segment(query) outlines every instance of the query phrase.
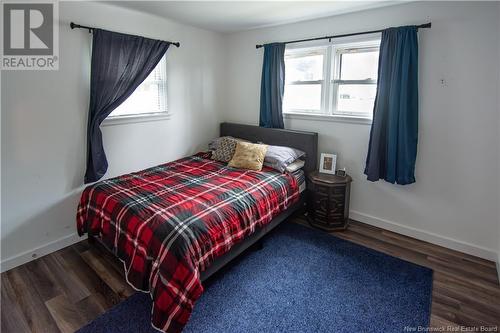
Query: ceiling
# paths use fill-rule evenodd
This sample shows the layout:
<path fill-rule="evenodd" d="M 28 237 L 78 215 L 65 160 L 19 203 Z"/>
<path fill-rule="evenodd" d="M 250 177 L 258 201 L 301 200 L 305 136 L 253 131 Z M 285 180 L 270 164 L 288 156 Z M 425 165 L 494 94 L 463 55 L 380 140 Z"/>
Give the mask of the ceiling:
<path fill-rule="evenodd" d="M 227 33 L 306 20 L 374 8 L 382 7 L 397 4 L 405 1 L 387 1 L 382 0 L 378 1 L 104 1 L 110 4 L 143 12 L 167 18 L 190 25 L 209 30 Z"/>

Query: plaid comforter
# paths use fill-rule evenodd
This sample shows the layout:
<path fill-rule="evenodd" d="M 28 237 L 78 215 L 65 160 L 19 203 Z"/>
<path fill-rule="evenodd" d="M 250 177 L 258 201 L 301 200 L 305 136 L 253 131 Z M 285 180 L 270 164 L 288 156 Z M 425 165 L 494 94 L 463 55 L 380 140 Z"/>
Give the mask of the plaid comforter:
<path fill-rule="evenodd" d="M 299 196 L 297 181 L 291 175 L 281 174 L 268 168 L 260 172 L 230 168 L 224 164 L 210 159 L 206 152 L 138 172 L 99 182 L 87 187 L 82 194 L 77 213 L 77 227 L 79 235 L 86 233 L 95 235 L 124 262 L 127 280 L 136 289 L 150 293 L 153 300 L 152 326 L 166 332 L 178 332 L 182 330 L 189 318 L 195 303 L 203 291 L 200 274 L 214 259 L 229 251 L 233 245 L 253 233 L 255 229 L 268 223 L 277 215 L 298 200 Z"/>

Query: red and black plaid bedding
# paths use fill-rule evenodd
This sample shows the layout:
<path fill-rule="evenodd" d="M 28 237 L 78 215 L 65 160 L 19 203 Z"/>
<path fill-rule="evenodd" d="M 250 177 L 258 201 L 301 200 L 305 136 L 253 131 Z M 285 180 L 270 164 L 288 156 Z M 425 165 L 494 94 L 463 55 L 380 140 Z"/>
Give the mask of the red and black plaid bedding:
<path fill-rule="evenodd" d="M 152 326 L 166 332 L 177 332 L 182 330 L 189 318 L 195 303 L 203 291 L 200 274 L 214 259 L 229 251 L 234 244 L 242 240 L 298 200 L 299 196 L 297 181 L 293 176 L 276 172 L 268 167 L 259 172 L 231 168 L 222 163 L 209 159 L 210 154 L 201 153 L 182 159 L 138 172 L 99 182 L 89 186 L 83 192 L 77 212 L 77 227 L 79 235 L 86 233 L 95 235 L 124 262 L 127 280 L 136 289 L 150 293 L 153 300 Z"/>

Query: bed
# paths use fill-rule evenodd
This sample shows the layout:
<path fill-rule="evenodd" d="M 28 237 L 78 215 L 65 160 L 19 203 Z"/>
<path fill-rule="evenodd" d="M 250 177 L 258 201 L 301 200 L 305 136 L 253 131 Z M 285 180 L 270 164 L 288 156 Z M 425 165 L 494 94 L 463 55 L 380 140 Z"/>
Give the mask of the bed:
<path fill-rule="evenodd" d="M 96 241 L 110 251 L 123 262 L 127 281 L 137 290 L 150 293 L 153 300 L 152 326 L 164 332 L 180 332 L 188 320 L 195 303 L 203 291 L 202 282 L 261 238 L 276 226 L 304 205 L 304 195 L 300 192 L 298 179 L 292 175 L 265 168 L 261 171 L 241 170 L 228 167 L 224 164 L 210 159 L 210 153 L 203 152 L 138 172 L 106 180 L 88 186 L 82 194 L 77 213 L 77 228 L 80 235 L 87 233 L 90 241 Z M 306 152 L 305 172 L 316 169 L 317 157 L 317 133 L 262 128 L 243 124 L 221 123 L 220 136 L 232 136 L 255 142 L 293 147 Z"/>

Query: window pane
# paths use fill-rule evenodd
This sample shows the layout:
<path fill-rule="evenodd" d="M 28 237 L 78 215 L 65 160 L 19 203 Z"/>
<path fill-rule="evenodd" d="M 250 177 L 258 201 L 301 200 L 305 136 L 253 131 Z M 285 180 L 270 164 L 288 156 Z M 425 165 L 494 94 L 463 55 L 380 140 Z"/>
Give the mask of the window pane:
<path fill-rule="evenodd" d="M 301 57 L 291 56 L 285 58 L 285 72 L 286 70 L 285 78 L 287 82 L 300 81 L 308 81 L 323 80 L 323 54 L 313 55 L 299 56 Z"/>
<path fill-rule="evenodd" d="M 307 84 L 305 85 L 287 85 L 285 88 L 284 100 L 283 105 L 284 110 L 297 110 L 306 111 L 321 112 L 321 84 Z"/>
<path fill-rule="evenodd" d="M 108 116 L 109 117 L 123 116 L 140 114 L 164 112 L 166 111 L 166 89 L 165 64 L 165 56 L 150 74 L 129 97 Z"/>
<path fill-rule="evenodd" d="M 151 83 L 147 82 L 143 82 L 129 98 L 109 115 L 112 116 L 119 116 L 137 114 L 141 113 L 145 113 L 160 112 L 159 107 L 159 88 L 158 84 Z"/>
<path fill-rule="evenodd" d="M 348 113 L 354 115 L 372 114 L 376 91 L 376 85 L 372 84 L 351 85 L 344 85 L 340 84 L 338 91 L 338 100 L 337 113 Z"/>
<path fill-rule="evenodd" d="M 369 52 L 345 53 L 341 54 L 341 71 L 340 80 L 352 80 L 377 79 L 378 62 L 379 52 L 377 51 L 372 51 Z"/>

